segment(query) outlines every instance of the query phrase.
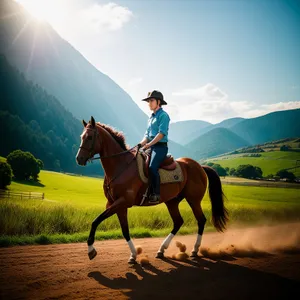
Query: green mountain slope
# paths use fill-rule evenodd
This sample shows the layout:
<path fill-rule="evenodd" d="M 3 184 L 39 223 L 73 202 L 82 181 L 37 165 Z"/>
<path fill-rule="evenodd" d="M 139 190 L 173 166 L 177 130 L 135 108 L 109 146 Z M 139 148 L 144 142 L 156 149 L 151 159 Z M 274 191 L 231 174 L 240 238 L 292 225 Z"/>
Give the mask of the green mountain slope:
<path fill-rule="evenodd" d="M 16 2 L 9 0 L 2 0 L 0 14 L 1 19 L 0 26 L 1 41 L 0 46 L 0 53 L 4 54 L 10 63 L 25 74 L 27 78 L 38 84 L 61 102 L 66 109 L 79 119 L 89 119 L 92 114 L 100 122 L 111 125 L 125 133 L 129 144 L 137 144 L 144 133 L 147 122 L 147 117 L 124 90 L 106 75 L 100 72 L 92 65 L 74 48 L 57 34 L 50 25 L 35 20 Z"/>
<path fill-rule="evenodd" d="M 200 130 L 212 125 L 211 123 L 199 120 L 189 120 L 185 121 L 181 121 L 173 123 L 170 124 L 169 133 L 169 137 L 174 141 L 180 144 L 186 144 L 185 140 L 186 141 L 187 137 L 194 133 L 198 132 Z"/>
<path fill-rule="evenodd" d="M 238 148 L 249 145 L 249 143 L 228 129 L 224 128 L 216 128 L 201 136 L 194 140 L 185 147 L 187 147 L 195 152 L 196 159 L 206 158 L 209 157 L 214 156 L 231 151 Z"/>
<path fill-rule="evenodd" d="M 103 173 L 98 165 L 97 171 L 95 167 L 84 169 L 76 165 L 75 157 L 80 141 L 80 135 L 83 128 L 79 120 L 73 117 L 73 115 L 64 108 L 56 98 L 49 94 L 39 86 L 30 82 L 16 69 L 9 65 L 5 57 L 0 56 L 0 66 L 2 71 L 0 75 L 1 85 L 0 96 L 1 100 L 0 105 L 0 118 L 1 122 L 0 133 L 1 138 L 0 149 L 0 155 L 6 156 L 12 151 L 18 149 L 31 152 L 38 158 L 42 159 L 46 169 L 89 174 L 99 174 Z"/>
<path fill-rule="evenodd" d="M 270 141 L 284 138 L 295 137 L 300 136 L 300 109 L 292 109 L 294 110 L 279 111 L 275 112 L 259 117 L 245 120 L 231 127 L 230 126 L 230 130 L 236 134 L 242 137 L 246 140 L 252 145 L 258 144 Z"/>
<path fill-rule="evenodd" d="M 221 128 L 219 127 L 225 128 L 229 128 L 234 125 L 237 124 L 243 120 L 245 119 L 241 118 L 229 118 L 231 119 L 227 119 L 221 122 L 216 124 L 212 124 L 208 126 L 201 128 L 200 128 L 196 131 L 188 133 L 186 135 L 182 141 L 183 144 L 185 145 L 191 142 L 195 139 L 208 132 L 215 128 Z"/>

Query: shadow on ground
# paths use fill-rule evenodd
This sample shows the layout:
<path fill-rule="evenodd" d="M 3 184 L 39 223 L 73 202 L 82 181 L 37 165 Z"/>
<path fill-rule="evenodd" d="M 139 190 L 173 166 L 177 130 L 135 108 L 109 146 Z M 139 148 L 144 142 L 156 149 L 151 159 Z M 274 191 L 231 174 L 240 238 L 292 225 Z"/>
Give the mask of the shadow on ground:
<path fill-rule="evenodd" d="M 39 181 L 27 180 L 18 180 L 14 179 L 13 181 L 17 183 L 23 184 L 31 186 L 45 187 L 46 186 Z"/>
<path fill-rule="evenodd" d="M 91 272 L 87 275 L 95 279 L 101 285 L 113 289 L 122 291 L 124 295 L 134 300 L 141 299 L 237 299 L 292 299 L 292 294 L 299 291 L 299 282 L 276 275 L 258 271 L 235 265 L 220 260 L 214 261 L 199 258 L 192 261 L 179 262 L 169 259 L 163 260 L 170 265 L 171 270 L 167 272 L 158 269 L 150 264 L 143 267 L 138 264 L 133 266 L 132 272 L 127 272 L 125 276 L 111 279 L 103 275 L 99 271 Z"/>

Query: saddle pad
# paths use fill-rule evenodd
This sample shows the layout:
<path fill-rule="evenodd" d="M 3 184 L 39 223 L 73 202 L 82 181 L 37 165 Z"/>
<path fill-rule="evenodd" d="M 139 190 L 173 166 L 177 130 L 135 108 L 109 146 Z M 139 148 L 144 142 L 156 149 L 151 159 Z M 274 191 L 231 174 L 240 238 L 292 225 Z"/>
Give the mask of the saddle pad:
<path fill-rule="evenodd" d="M 160 182 L 161 184 L 178 182 L 182 182 L 184 179 L 183 175 L 182 170 L 178 162 L 174 160 L 176 165 L 175 169 L 170 171 L 170 170 L 159 169 L 160 178 Z M 148 179 L 145 175 L 143 169 L 143 164 L 145 163 L 140 153 L 138 153 L 137 158 L 137 162 L 139 175 L 141 179 L 144 183 L 148 183 Z"/>

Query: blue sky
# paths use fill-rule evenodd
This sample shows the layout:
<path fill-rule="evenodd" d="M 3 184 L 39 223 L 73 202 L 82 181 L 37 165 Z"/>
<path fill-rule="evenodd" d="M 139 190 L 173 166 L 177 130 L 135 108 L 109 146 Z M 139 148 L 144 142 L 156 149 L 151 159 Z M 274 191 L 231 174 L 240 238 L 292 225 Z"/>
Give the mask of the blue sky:
<path fill-rule="evenodd" d="M 67 40 L 101 71 L 106 74 L 122 87 L 145 112 L 149 113 L 146 103 L 140 101 L 150 90 L 157 89 L 163 93 L 168 104 L 165 108 L 170 114 L 172 121 L 199 119 L 215 123 L 231 117 L 254 117 L 277 110 L 300 108 L 300 1 L 273 1 L 213 0 L 208 1 L 184 0 L 121 1 L 71 0 L 58 0 L 48 1 L 38 0 L 17 0 L 30 10 L 35 3 L 34 13 L 47 20 L 62 37 Z"/>

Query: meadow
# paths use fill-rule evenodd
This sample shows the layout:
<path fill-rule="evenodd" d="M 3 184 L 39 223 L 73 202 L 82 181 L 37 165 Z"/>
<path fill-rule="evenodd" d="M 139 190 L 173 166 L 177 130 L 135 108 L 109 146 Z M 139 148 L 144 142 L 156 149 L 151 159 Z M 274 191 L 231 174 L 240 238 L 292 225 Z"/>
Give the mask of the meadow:
<path fill-rule="evenodd" d="M 14 181 L 8 188 L 12 191 L 22 191 L 45 192 L 45 200 L 0 199 L 0 245 L 4 246 L 20 244 L 42 244 L 76 242 L 86 241 L 92 221 L 105 209 L 106 200 L 102 190 L 103 179 L 80 176 L 76 176 L 46 171 L 41 171 L 38 184 L 32 184 Z M 229 211 L 230 217 L 229 226 L 246 226 L 300 220 L 300 201 L 299 190 L 291 188 L 275 188 L 223 185 L 224 191 L 227 198 L 225 204 Z M 173 223 L 165 205 L 164 204 L 153 207 L 131 207 L 128 214 L 131 237 L 142 237 L 165 236 L 172 230 Z M 97 231 L 96 240 L 122 238 L 121 228 L 115 215 L 101 223 Z M 191 234 L 197 232 L 197 223 L 188 204 L 183 200 L 180 205 L 180 210 L 185 223 L 177 234 Z M 211 205 L 207 193 L 202 202 L 202 207 L 207 218 L 205 231 L 215 231 L 210 221 L 211 213 Z"/>
<path fill-rule="evenodd" d="M 280 151 L 271 151 L 267 152 L 262 152 L 260 157 L 256 157 L 244 156 L 248 154 L 229 155 L 212 159 L 209 159 L 209 161 L 220 164 L 223 167 L 236 168 L 240 165 L 246 164 L 250 164 L 261 168 L 263 172 L 264 177 L 270 174 L 275 175 L 279 170 L 283 169 L 292 168 L 296 166 L 298 159 L 298 167 L 300 164 L 300 152 Z M 300 177 L 300 168 L 296 168 L 298 169 L 289 170 L 297 176 L 295 177 Z"/>

